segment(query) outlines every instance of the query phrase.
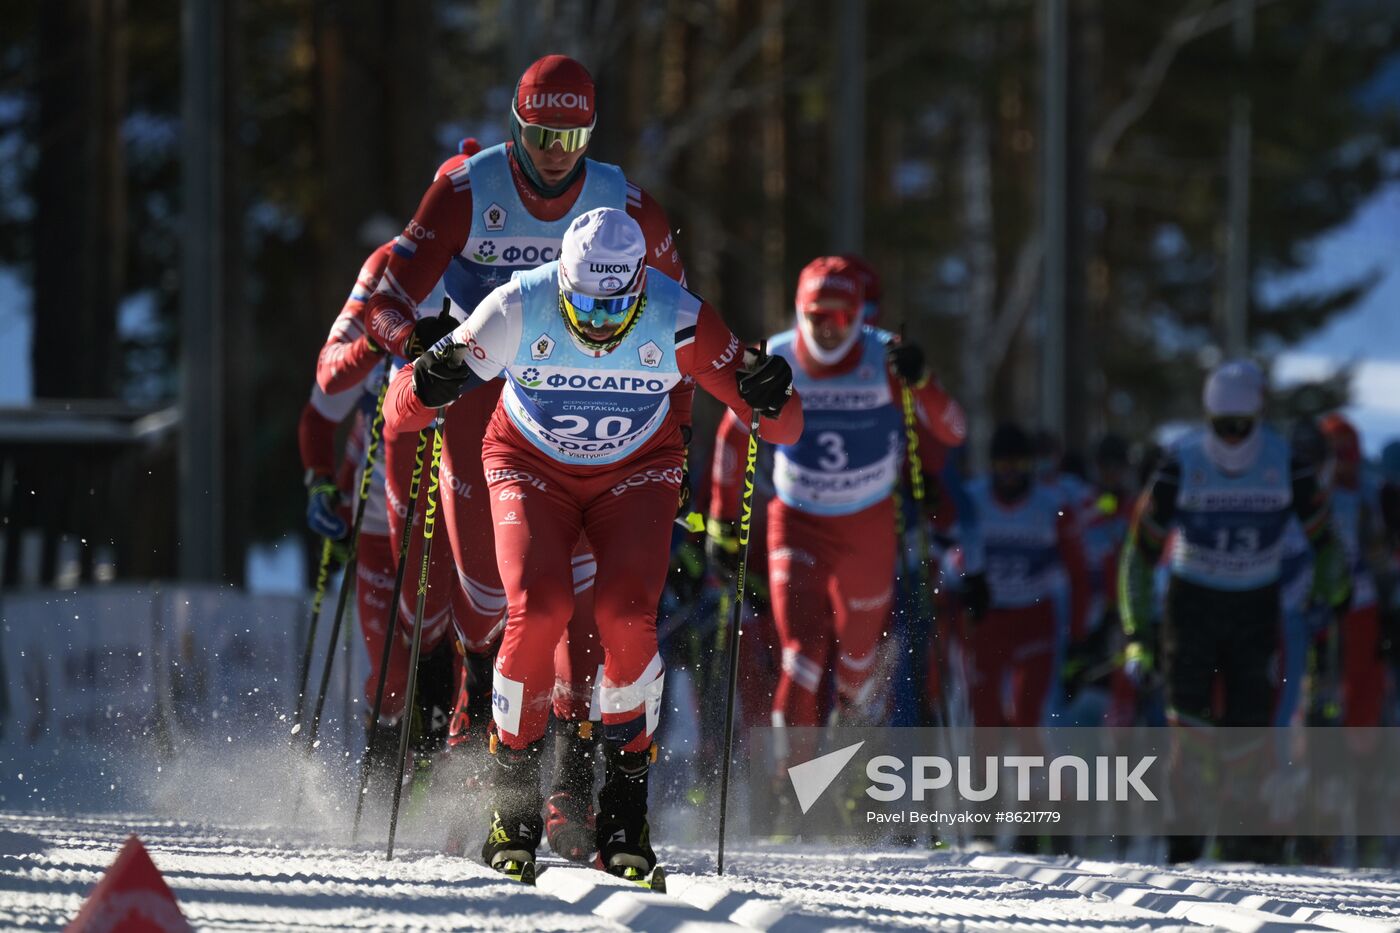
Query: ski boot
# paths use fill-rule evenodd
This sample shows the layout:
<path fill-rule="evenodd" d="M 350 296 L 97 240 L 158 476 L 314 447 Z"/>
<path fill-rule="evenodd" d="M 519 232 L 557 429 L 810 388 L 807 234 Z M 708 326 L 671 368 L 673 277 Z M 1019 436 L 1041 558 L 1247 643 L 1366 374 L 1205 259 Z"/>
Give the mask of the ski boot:
<path fill-rule="evenodd" d="M 656 864 L 656 857 L 650 843 L 647 815 L 648 771 L 657 754 L 655 744 L 644 752 L 627 752 L 610 743 L 604 743 L 605 779 L 598 795 L 599 804 L 596 831 L 597 865 L 611 874 L 659 892 L 665 892 L 665 874 Z"/>
<path fill-rule="evenodd" d="M 591 861 L 595 848 L 596 819 L 591 802 L 595 777 L 594 761 L 595 737 L 591 720 L 558 722 L 559 729 L 555 737 L 555 784 L 546 802 L 545 829 L 550 848 L 557 854 L 571 861 L 587 863 Z"/>
<path fill-rule="evenodd" d="M 491 751 L 495 767 L 492 776 L 492 821 L 487 838 L 482 848 L 482 860 L 493 869 L 523 883 L 533 885 L 535 878 L 535 854 L 543 833 L 543 822 L 540 816 L 541 800 L 539 780 L 544 740 L 532 743 L 524 749 L 512 749 L 499 742 L 493 732 L 491 740 Z"/>

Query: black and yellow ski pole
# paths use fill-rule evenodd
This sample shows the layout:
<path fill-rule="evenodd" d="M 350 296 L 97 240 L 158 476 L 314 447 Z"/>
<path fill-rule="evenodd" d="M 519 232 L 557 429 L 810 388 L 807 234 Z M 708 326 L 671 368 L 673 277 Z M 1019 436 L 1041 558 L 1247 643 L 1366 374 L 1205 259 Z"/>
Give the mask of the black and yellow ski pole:
<path fill-rule="evenodd" d="M 730 766 L 732 754 L 742 619 L 746 593 L 747 570 L 750 547 L 753 503 L 760 421 L 760 414 L 755 409 L 751 414 L 740 511 L 739 538 L 740 553 L 737 567 L 728 638 L 728 678 L 725 717 L 724 748 L 721 771 L 717 856 L 717 874 L 723 875 L 725 837 Z M 758 363 L 766 356 L 766 341 L 760 344 Z"/>
<path fill-rule="evenodd" d="M 421 647 L 423 621 L 437 508 L 437 497 L 439 486 L 439 471 L 443 441 L 443 409 L 439 409 L 433 430 L 432 452 L 425 504 L 422 554 L 405 693 L 405 711 L 400 720 L 400 726 L 396 781 L 394 785 L 386 860 L 392 860 L 406 764 L 409 748 L 413 708 L 416 701 L 417 669 Z"/>
<path fill-rule="evenodd" d="M 358 492 L 358 500 L 348 545 L 336 612 L 333 620 L 326 657 L 307 740 L 308 749 L 315 748 L 341 629 L 348 605 L 349 595 L 354 588 L 359 537 L 365 513 L 382 435 L 384 401 L 388 386 L 391 361 L 386 359 L 373 420 L 366 445 L 365 461 Z"/>
<path fill-rule="evenodd" d="M 397 568 L 380 660 L 376 691 L 369 722 L 368 736 L 363 756 L 361 760 L 356 811 L 352 828 L 352 842 L 356 839 L 368 786 L 372 758 L 375 752 L 374 741 L 377 734 L 376 726 L 381 714 L 393 644 L 397 636 L 399 604 L 405 578 L 413 530 L 417 515 L 422 486 L 421 481 L 431 429 L 425 428 L 419 432 L 409 491 L 409 506 L 397 556 Z M 405 705 L 405 716 L 409 712 Z"/>
<path fill-rule="evenodd" d="M 925 486 L 917 432 L 916 409 L 913 393 L 907 381 L 901 377 L 899 381 L 900 385 L 903 420 L 906 438 L 907 458 L 911 476 L 911 494 L 917 509 L 915 523 L 920 584 L 927 595 L 929 546 L 924 521 Z M 907 327 L 901 324 L 901 340 Z"/>
<path fill-rule="evenodd" d="M 937 644 L 936 621 L 931 592 L 929 558 L 929 546 L 924 509 L 926 498 L 922 461 L 919 451 L 915 404 L 912 389 L 901 379 L 900 388 L 912 498 L 915 506 L 913 520 L 916 544 L 915 605 L 920 615 L 911 627 L 913 660 L 912 677 L 919 721 L 924 721 L 925 695 L 927 688 L 927 661 L 930 648 L 929 635 L 933 640 L 933 651 L 941 651 L 944 646 Z M 948 718 L 947 697 L 942 702 L 944 720 Z M 944 667 L 940 655 L 940 671 Z M 945 676 L 943 687 L 948 687 Z"/>
<path fill-rule="evenodd" d="M 327 590 L 334 545 L 330 537 L 324 537 L 318 570 L 307 638 L 302 658 L 297 693 L 297 706 L 291 734 L 294 738 L 299 734 L 304 715 L 306 691 L 319 619 Z"/>
<path fill-rule="evenodd" d="M 907 451 L 907 456 L 911 477 L 911 491 L 913 500 L 917 508 L 915 525 L 917 548 L 921 580 L 927 583 L 929 550 L 927 535 L 923 520 L 923 509 L 926 497 L 916 424 L 916 415 L 913 394 L 909 386 L 901 381 L 901 396 Z"/>

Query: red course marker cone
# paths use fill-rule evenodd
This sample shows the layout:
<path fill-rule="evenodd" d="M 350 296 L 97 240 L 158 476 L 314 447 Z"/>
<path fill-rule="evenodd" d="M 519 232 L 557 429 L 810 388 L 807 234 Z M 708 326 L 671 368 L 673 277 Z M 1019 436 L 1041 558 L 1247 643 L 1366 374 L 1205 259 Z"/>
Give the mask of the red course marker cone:
<path fill-rule="evenodd" d="M 66 929 L 67 933 L 191 933 L 193 929 L 182 914 L 173 894 L 138 838 L 133 834 L 126 842 L 112 865 L 94 888 L 78 914 Z"/>

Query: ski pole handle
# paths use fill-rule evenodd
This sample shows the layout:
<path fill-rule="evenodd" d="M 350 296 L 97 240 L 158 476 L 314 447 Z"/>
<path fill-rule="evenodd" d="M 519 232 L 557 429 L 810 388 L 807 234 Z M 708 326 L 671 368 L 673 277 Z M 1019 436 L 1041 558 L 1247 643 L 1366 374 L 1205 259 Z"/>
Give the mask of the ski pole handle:
<path fill-rule="evenodd" d="M 439 361 L 455 366 L 460 366 L 465 363 L 468 346 L 457 341 L 455 330 L 440 339 L 429 348 L 429 352 Z"/>

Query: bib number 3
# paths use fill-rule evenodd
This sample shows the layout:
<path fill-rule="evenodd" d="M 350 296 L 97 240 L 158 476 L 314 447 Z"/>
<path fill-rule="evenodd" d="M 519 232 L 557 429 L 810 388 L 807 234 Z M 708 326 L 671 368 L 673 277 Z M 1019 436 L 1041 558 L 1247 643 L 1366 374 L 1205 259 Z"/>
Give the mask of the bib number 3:
<path fill-rule="evenodd" d="M 818 463 L 823 470 L 834 472 L 842 470 L 849 462 L 849 456 L 845 448 L 843 436 L 839 432 L 828 431 L 819 433 L 815 440 L 825 451 L 824 455 L 818 459 Z"/>

